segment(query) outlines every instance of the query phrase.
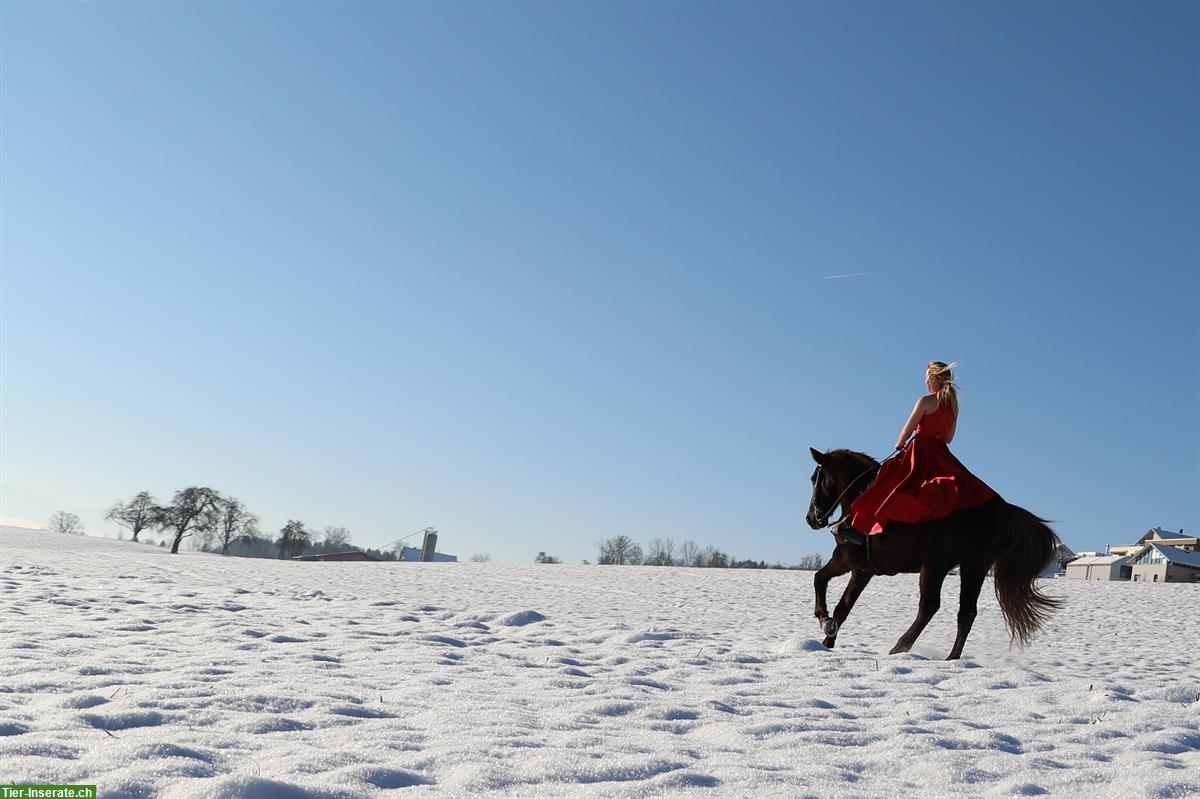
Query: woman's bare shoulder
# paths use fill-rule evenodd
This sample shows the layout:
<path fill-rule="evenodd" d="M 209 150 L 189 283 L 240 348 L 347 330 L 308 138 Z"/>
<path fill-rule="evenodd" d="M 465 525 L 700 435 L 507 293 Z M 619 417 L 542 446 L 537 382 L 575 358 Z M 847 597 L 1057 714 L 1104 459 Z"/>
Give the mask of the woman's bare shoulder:
<path fill-rule="evenodd" d="M 939 403 L 936 395 L 928 394 L 921 396 L 916 403 L 916 407 L 926 413 L 931 413 L 937 409 Z"/>

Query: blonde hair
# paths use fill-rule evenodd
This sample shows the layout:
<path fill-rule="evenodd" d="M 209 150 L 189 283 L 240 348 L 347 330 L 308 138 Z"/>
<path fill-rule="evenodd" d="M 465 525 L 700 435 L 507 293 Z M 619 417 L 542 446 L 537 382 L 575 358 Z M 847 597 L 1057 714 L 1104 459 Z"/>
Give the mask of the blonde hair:
<path fill-rule="evenodd" d="M 958 362 L 945 363 L 940 361 L 930 361 L 927 367 L 926 376 L 933 384 L 935 388 L 935 393 L 939 402 L 949 400 L 954 409 L 958 408 L 957 388 L 952 369 L 958 366 Z"/>

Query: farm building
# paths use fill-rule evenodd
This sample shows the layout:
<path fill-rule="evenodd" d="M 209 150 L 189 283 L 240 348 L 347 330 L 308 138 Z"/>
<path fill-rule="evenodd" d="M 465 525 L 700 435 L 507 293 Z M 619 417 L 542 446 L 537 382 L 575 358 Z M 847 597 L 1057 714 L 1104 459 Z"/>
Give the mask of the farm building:
<path fill-rule="evenodd" d="M 292 560 L 303 561 L 356 561 L 377 562 L 381 559 L 362 551 L 347 551 L 335 553 L 326 553 L 303 556 L 296 556 Z"/>
<path fill-rule="evenodd" d="M 407 562 L 419 562 L 423 560 L 422 555 L 423 549 L 416 547 L 402 547 L 399 551 L 400 560 Z M 433 562 L 458 562 L 457 556 L 438 552 L 434 552 L 429 560 Z"/>

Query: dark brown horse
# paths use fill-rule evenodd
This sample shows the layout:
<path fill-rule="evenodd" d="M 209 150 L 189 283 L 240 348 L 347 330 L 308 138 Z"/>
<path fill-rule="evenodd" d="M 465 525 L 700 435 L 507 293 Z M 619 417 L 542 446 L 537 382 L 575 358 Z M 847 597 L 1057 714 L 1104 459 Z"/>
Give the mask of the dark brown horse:
<path fill-rule="evenodd" d="M 920 600 L 916 619 L 891 650 L 891 654 L 908 651 L 939 608 L 943 579 L 955 565 L 960 568 L 960 596 L 956 639 L 948 659 L 959 658 L 977 613 L 977 600 L 988 572 L 994 569 L 995 592 L 1013 641 L 1025 646 L 1062 602 L 1040 593 L 1035 581 L 1052 560 L 1060 541 L 1042 519 L 997 497 L 978 507 L 957 512 L 942 520 L 923 524 L 889 523 L 882 534 L 869 536 L 866 545 L 839 540 L 831 560 L 815 574 L 816 614 L 825 634 L 824 646 L 832 647 L 841 628 L 862 591 L 874 576 L 920 572 Z M 876 476 L 880 464 L 865 454 L 843 449 L 822 453 L 809 448 L 817 465 L 812 476 L 813 492 L 806 521 L 815 530 L 825 527 L 837 506 L 845 513 Z M 848 573 L 852 575 L 831 618 L 827 608 L 826 591 L 830 579 Z"/>

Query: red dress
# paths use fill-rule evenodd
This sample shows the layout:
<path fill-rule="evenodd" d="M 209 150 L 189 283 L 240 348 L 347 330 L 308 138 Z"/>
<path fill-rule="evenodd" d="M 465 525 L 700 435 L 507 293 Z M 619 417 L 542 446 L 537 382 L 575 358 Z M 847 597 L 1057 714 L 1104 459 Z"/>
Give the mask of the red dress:
<path fill-rule="evenodd" d="M 920 523 L 941 519 L 958 510 L 976 507 L 997 496 L 996 492 L 967 470 L 949 450 L 945 440 L 953 425 L 956 416 L 950 402 L 942 401 L 936 410 L 924 416 L 917 425 L 915 434 L 907 443 L 900 454 L 885 462 L 875 480 L 851 506 L 853 528 L 869 534 L 879 534 L 890 521 Z"/>

